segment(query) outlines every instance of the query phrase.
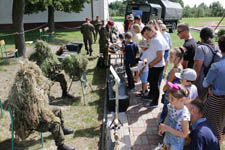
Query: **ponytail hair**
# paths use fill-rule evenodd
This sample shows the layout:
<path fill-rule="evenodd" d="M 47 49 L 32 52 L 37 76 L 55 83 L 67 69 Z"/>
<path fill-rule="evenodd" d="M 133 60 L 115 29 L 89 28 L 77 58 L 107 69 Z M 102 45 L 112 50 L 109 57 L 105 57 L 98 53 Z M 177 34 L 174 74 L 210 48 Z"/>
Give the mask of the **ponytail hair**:
<path fill-rule="evenodd" d="M 179 60 L 183 60 L 184 55 L 186 51 L 186 48 L 182 46 L 181 47 L 175 48 L 172 49 L 171 52 L 172 53 L 177 57 L 181 59 Z"/>

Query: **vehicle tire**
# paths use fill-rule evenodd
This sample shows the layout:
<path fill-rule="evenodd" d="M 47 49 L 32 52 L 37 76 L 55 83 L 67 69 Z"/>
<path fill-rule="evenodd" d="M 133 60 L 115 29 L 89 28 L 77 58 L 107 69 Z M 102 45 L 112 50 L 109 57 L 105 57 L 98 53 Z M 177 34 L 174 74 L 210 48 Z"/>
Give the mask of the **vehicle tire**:
<path fill-rule="evenodd" d="M 177 25 L 176 22 L 173 22 L 171 28 L 169 28 L 169 32 L 172 33 L 174 33 L 176 30 Z"/>

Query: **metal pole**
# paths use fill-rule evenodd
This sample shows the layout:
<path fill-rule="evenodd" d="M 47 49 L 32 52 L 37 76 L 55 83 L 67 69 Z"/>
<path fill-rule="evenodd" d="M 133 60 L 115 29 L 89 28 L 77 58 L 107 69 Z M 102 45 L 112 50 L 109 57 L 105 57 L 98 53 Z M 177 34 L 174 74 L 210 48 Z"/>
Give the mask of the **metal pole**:
<path fill-rule="evenodd" d="M 91 0 L 91 11 L 92 23 L 94 20 L 94 15 L 93 12 L 94 14 L 93 9 L 93 0 Z"/>
<path fill-rule="evenodd" d="M 225 17 L 225 12 L 222 18 L 218 24 L 217 25 L 215 29 L 213 30 L 216 31 L 216 30 L 219 26 Z"/>

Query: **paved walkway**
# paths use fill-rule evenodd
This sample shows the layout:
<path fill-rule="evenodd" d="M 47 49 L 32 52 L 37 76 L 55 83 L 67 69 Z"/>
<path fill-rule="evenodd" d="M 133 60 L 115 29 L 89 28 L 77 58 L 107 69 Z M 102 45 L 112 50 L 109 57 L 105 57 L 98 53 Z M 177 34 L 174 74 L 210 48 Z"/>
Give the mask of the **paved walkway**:
<path fill-rule="evenodd" d="M 122 122 L 123 126 L 122 125 L 118 132 L 119 136 L 119 150 L 156 150 L 159 143 L 162 143 L 162 137 L 158 136 L 158 121 L 157 117 L 159 113 L 160 113 L 162 108 L 162 104 L 161 104 L 156 108 L 152 109 L 148 109 L 143 106 L 147 102 L 140 99 L 142 98 L 140 98 L 135 96 L 137 91 L 141 91 L 141 83 L 137 84 L 136 83 L 135 91 L 129 92 L 130 100 L 130 105 L 127 110 L 126 112 L 120 113 L 119 114 L 119 120 Z M 114 136 L 114 130 L 110 128 L 110 125 L 114 117 L 112 113 L 108 115 L 107 120 L 108 118 L 107 127 L 108 131 L 107 136 L 107 150 L 112 150 L 113 148 Z M 117 26 L 120 31 L 122 30 L 122 24 L 120 23 L 116 23 Z M 112 61 L 116 61 L 113 58 L 112 59 Z M 164 85 L 164 83 L 161 84 Z"/>
<path fill-rule="evenodd" d="M 162 137 L 158 136 L 158 115 L 161 111 L 161 105 L 159 105 L 159 107 L 152 109 L 148 109 L 143 106 L 146 102 L 135 96 L 135 93 L 131 93 L 130 96 L 130 106 L 126 112 L 128 123 L 130 133 L 130 137 L 132 150 L 151 150 L 155 149 L 158 145 L 160 143 L 162 143 Z"/>

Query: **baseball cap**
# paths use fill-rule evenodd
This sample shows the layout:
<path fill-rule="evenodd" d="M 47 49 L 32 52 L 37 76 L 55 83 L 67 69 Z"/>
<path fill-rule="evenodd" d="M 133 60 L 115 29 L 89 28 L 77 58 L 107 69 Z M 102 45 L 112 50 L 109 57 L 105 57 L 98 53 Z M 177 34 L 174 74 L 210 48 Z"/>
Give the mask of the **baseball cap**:
<path fill-rule="evenodd" d="M 140 20 L 142 18 L 138 15 L 137 15 L 133 18 L 136 20 Z"/>
<path fill-rule="evenodd" d="M 196 71 L 195 70 L 190 68 L 188 68 L 184 69 L 181 73 L 175 73 L 175 75 L 177 78 L 184 79 L 190 81 L 195 81 L 197 77 Z"/>
<path fill-rule="evenodd" d="M 109 20 L 108 23 L 109 25 L 113 26 L 114 24 L 115 23 L 111 20 Z"/>

